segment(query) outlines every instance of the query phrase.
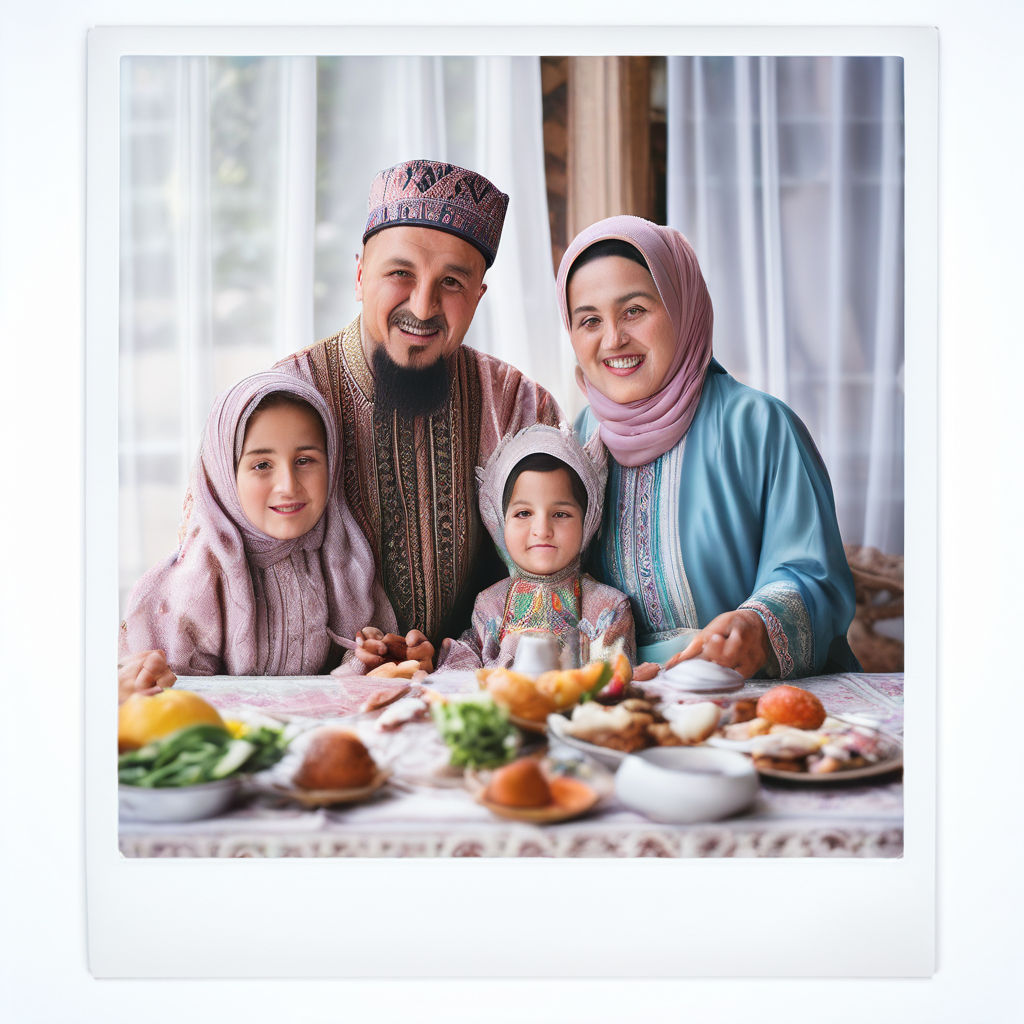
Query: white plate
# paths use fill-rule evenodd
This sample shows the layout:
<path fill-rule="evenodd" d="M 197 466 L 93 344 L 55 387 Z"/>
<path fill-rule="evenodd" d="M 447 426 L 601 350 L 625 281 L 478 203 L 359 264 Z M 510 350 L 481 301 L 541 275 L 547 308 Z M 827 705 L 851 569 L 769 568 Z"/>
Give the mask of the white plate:
<path fill-rule="evenodd" d="M 671 668 L 662 670 L 656 679 L 688 693 L 724 693 L 733 692 L 742 688 L 747 679 L 734 670 L 700 658 L 694 658 L 679 663 Z"/>
<path fill-rule="evenodd" d="M 825 773 L 799 772 L 757 767 L 758 774 L 764 777 L 806 784 L 834 784 L 877 777 L 902 769 L 902 743 L 894 736 L 881 730 L 870 729 L 882 739 L 884 754 L 880 760 L 858 768 Z M 730 740 L 714 735 L 706 741 L 707 745 L 721 749 L 750 753 L 750 744 L 754 741 Z M 869 729 L 866 726 L 858 725 L 859 729 Z"/>
<path fill-rule="evenodd" d="M 898 756 L 854 769 L 827 773 L 793 772 L 762 768 L 756 768 L 760 776 L 807 784 L 834 784 L 861 779 L 871 778 L 890 773 L 902 768 L 902 754 Z"/>

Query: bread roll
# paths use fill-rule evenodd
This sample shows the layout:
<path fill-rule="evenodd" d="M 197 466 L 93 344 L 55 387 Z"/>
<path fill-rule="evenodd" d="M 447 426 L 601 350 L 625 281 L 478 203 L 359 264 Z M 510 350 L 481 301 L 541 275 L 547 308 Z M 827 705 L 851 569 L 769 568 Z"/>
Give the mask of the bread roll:
<path fill-rule="evenodd" d="M 357 788 L 368 785 L 373 779 L 377 771 L 376 763 L 361 740 L 351 731 L 333 728 L 320 728 L 312 737 L 301 765 L 294 778 L 295 785 L 305 789 L 316 790 L 331 790 Z"/>
<path fill-rule="evenodd" d="M 420 663 L 412 660 L 407 660 L 398 663 L 387 662 L 368 672 L 368 676 L 384 678 L 392 678 L 411 679 L 413 675 L 420 667 Z"/>
<path fill-rule="evenodd" d="M 818 697 L 806 690 L 790 685 L 783 684 L 772 688 L 761 696 L 757 704 L 757 716 L 771 722 L 801 729 L 818 729 L 825 720 L 826 712 Z"/>
<path fill-rule="evenodd" d="M 538 764 L 533 758 L 522 758 L 494 771 L 484 796 L 492 802 L 513 807 L 543 807 L 549 805 L 552 801 L 551 789 Z"/>

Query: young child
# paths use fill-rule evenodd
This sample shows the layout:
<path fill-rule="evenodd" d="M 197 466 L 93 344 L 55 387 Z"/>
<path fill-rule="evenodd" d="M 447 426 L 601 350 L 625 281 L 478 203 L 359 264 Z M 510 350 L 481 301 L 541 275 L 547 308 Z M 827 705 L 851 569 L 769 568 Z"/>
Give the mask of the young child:
<path fill-rule="evenodd" d="M 600 524 L 607 470 L 602 446 L 597 457 L 582 447 L 568 429 L 536 424 L 502 441 L 484 467 L 477 471 L 482 519 L 512 575 L 479 594 L 475 603 L 471 627 L 460 639 L 443 642 L 438 668 L 448 670 L 512 664 L 522 631 L 540 629 L 554 633 L 573 658 L 595 658 L 618 647 L 633 661 L 635 657 L 634 623 L 628 597 L 581 571 L 581 557 Z"/>
<path fill-rule="evenodd" d="M 328 405 L 313 385 L 277 371 L 253 374 L 218 397 L 210 414 L 192 481 L 192 506 L 179 552 L 144 575 L 132 591 L 120 635 L 119 694 L 123 700 L 131 691 L 153 692 L 181 675 L 306 675 L 327 672 L 341 657 L 330 635 L 347 637 L 370 621 L 390 630 L 396 624 L 393 612 L 375 577 L 373 552 L 346 505 L 340 481 L 340 436 Z"/>

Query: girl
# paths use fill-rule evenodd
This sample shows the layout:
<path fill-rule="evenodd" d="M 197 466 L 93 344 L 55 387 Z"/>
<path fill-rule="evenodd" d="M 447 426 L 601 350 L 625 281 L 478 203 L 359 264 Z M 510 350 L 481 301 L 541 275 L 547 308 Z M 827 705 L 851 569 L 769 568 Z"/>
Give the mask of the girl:
<path fill-rule="evenodd" d="M 601 521 L 606 472 L 602 447 L 596 459 L 576 441 L 569 429 L 536 424 L 501 442 L 484 467 L 477 471 L 481 517 L 512 574 L 481 593 L 475 602 L 471 628 L 458 640 L 444 640 L 438 666 L 446 670 L 512 664 L 521 632 L 538 629 L 549 631 L 582 660 L 595 658 L 619 646 L 631 661 L 635 660 L 634 625 L 628 597 L 581 572 L 581 557 Z"/>
<path fill-rule="evenodd" d="M 340 483 L 339 434 L 329 407 L 315 387 L 290 375 L 272 371 L 257 373 L 226 391 L 214 402 L 193 476 L 191 508 L 178 554 L 145 575 L 134 588 L 121 630 L 119 688 L 123 697 L 133 690 L 149 692 L 169 683 L 161 659 L 173 674 L 300 675 L 325 673 L 341 659 L 331 636 L 349 636 L 369 621 L 393 629 L 395 616 L 375 578 L 373 553 L 347 507 Z"/>

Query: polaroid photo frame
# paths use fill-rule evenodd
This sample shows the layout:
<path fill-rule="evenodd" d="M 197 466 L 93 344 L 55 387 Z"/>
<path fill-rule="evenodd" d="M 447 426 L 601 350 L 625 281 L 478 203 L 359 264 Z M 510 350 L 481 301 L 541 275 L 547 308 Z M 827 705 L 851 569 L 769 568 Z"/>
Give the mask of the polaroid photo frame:
<path fill-rule="evenodd" d="M 89 966 L 95 977 L 489 977 L 925 977 L 935 967 L 937 450 L 937 36 L 932 29 L 566 28 L 494 28 L 104 28 L 91 31 L 88 46 L 86 350 L 85 833 Z M 118 145 L 121 58 L 135 54 L 337 55 L 442 53 L 451 54 L 565 54 L 898 55 L 904 62 L 905 117 L 906 501 L 906 569 L 911 581 L 906 620 L 905 848 L 899 859 L 355 860 L 128 860 L 118 853 L 112 688 L 117 627 L 117 495 Z M 594 899 L 594 893 L 643 893 L 643 899 Z M 265 915 L 274 927 L 253 928 L 254 915 Z M 159 951 L 139 937 L 160 933 Z"/>

